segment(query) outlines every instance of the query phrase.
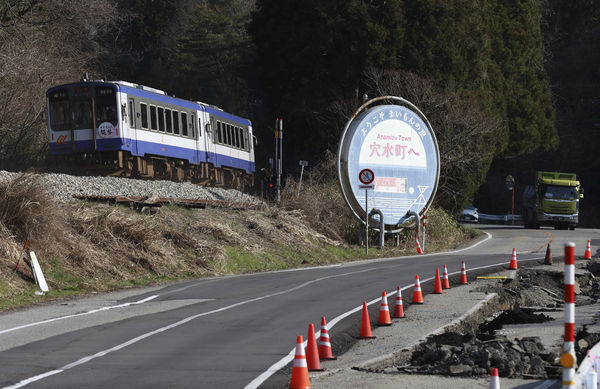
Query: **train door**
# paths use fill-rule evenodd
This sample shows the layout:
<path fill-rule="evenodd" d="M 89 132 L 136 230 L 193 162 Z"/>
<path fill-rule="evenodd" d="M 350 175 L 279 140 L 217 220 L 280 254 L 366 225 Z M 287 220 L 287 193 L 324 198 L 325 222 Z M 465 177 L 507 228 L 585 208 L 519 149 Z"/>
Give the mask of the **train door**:
<path fill-rule="evenodd" d="M 129 126 L 130 132 L 129 130 L 129 135 L 131 142 L 131 151 L 132 155 L 137 155 L 137 130 L 136 132 L 137 125 L 136 110 L 135 99 L 129 97 L 128 102 L 128 106 Z"/>
<path fill-rule="evenodd" d="M 215 141 L 216 122 L 214 116 L 212 116 L 207 112 L 203 112 L 205 118 L 204 123 L 204 131 L 203 131 L 206 154 L 206 162 L 217 166 L 216 156 L 215 149 Z"/>

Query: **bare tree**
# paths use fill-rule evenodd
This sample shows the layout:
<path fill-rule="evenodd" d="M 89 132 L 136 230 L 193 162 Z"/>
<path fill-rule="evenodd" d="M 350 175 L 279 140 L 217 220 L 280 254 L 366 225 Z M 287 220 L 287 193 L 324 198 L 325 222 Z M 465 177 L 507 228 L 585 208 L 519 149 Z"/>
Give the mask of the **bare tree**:
<path fill-rule="evenodd" d="M 44 156 L 47 145 L 47 129 L 40 116 L 45 106 L 45 91 L 53 85 L 74 80 L 86 71 L 102 73 L 113 63 L 111 53 L 107 50 L 106 39 L 107 33 L 114 33 L 118 15 L 115 4 L 109 0 L 86 2 L 75 0 L 14 0 L 0 3 L 0 168 L 22 167 Z"/>
<path fill-rule="evenodd" d="M 464 206 L 466 202 L 471 201 L 474 193 L 482 183 L 496 150 L 492 135 L 501 130 L 501 121 L 496 117 L 480 109 L 472 97 L 460 95 L 449 88 L 442 89 L 432 81 L 409 72 L 371 69 L 364 76 L 364 90 L 372 97 L 388 95 L 402 97 L 416 105 L 426 115 L 432 126 L 437 139 L 440 151 L 440 180 L 436 202 L 450 211 L 455 211 Z M 323 124 L 341 128 L 361 103 L 357 94 L 351 99 L 337 101 L 332 105 L 328 115 L 323 117 Z"/>

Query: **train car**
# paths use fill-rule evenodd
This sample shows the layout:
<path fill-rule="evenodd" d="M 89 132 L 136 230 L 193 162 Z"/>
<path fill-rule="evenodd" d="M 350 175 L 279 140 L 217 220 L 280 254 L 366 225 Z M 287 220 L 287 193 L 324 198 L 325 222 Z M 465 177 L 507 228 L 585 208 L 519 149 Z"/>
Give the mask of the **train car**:
<path fill-rule="evenodd" d="M 47 90 L 47 104 L 50 154 L 56 158 L 72 160 L 79 165 L 102 167 L 124 176 L 162 178 L 243 189 L 252 185 L 255 170 L 254 147 L 254 138 L 250 121 L 226 112 L 216 107 L 197 101 L 190 101 L 170 96 L 163 91 L 145 86 L 123 81 L 84 80 L 80 82 L 57 86 Z"/>

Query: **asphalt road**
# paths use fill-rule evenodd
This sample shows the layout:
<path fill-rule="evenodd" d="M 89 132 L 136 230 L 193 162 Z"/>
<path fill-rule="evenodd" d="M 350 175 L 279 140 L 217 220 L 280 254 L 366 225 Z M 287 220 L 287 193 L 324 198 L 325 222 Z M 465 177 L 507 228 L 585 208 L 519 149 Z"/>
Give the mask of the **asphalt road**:
<path fill-rule="evenodd" d="M 358 310 L 364 301 L 377 301 L 383 291 L 392 292 L 399 286 L 412 285 L 417 274 L 421 277 L 425 293 L 432 288 L 430 280 L 437 268 L 446 264 L 457 279 L 461 260 L 465 261 L 470 275 L 507 265 L 513 247 L 517 248 L 520 263 L 533 258 L 543 258 L 547 243 L 551 241 L 554 257 L 562 256 L 562 244 L 568 240 L 576 243 L 576 255 L 583 255 L 587 239 L 592 239 L 592 253 L 600 247 L 599 230 L 556 231 L 552 229 L 526 230 L 519 227 L 484 226 L 491 237 L 471 248 L 449 253 L 356 262 L 346 265 L 207 279 L 174 284 L 161 288 L 146 289 L 80 299 L 0 315 L 0 386 L 18 388 L 122 388 L 183 388 L 198 387 L 207 388 L 276 387 L 284 385 L 289 367 L 279 371 L 278 366 L 265 373 L 274 364 L 284 365 L 298 334 L 306 335 L 308 323 L 315 323 L 318 330 L 321 316 L 327 316 L 335 352 L 341 352 L 360 326 L 360 312 L 348 315 L 349 311 Z"/>

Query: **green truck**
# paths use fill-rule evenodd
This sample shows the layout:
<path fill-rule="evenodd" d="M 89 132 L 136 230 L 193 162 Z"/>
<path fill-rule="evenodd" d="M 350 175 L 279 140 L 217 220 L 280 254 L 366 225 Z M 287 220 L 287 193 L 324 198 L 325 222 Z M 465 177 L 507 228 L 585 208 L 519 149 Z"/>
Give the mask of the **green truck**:
<path fill-rule="evenodd" d="M 579 201 L 583 196 L 583 188 L 580 188 L 580 183 L 574 173 L 566 173 L 537 171 L 534 185 L 527 185 L 523 193 L 523 206 L 522 217 L 525 228 L 538 228 L 543 225 L 548 226 L 553 226 L 557 229 L 569 229 L 574 230 L 578 223 L 579 207 Z"/>

